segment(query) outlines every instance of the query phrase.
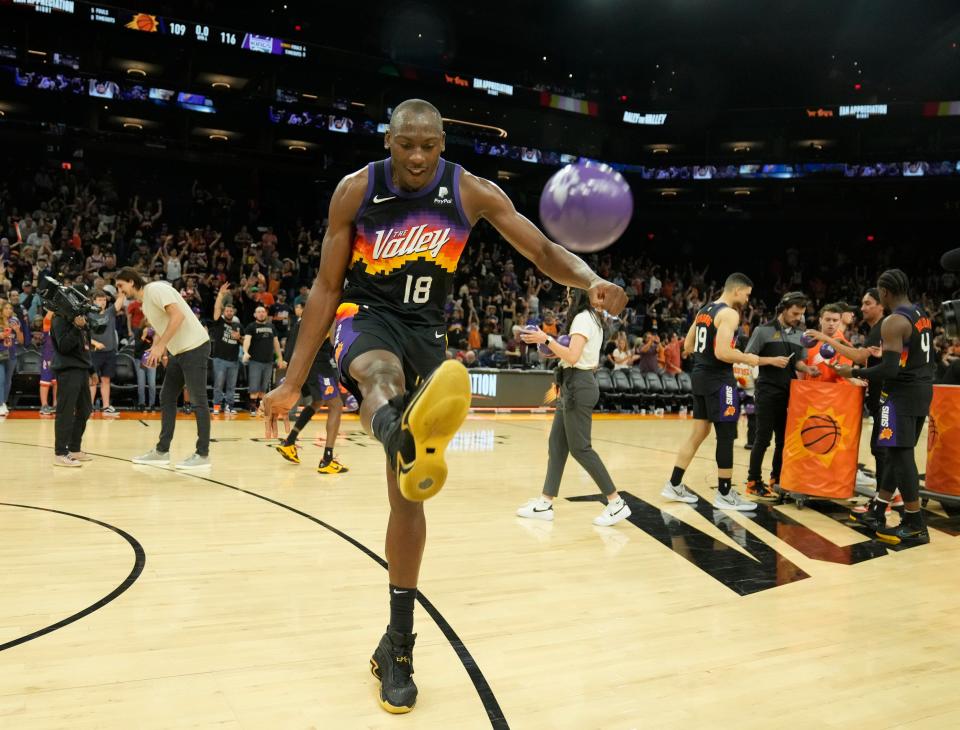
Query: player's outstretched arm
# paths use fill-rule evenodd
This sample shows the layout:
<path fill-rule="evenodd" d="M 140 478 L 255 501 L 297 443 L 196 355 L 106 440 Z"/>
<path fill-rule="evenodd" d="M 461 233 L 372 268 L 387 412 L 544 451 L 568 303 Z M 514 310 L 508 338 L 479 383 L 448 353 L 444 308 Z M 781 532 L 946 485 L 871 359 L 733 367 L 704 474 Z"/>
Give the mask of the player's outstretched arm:
<path fill-rule="evenodd" d="M 585 262 L 559 245 L 552 242 L 528 219 L 518 212 L 509 198 L 498 186 L 487 180 L 464 172 L 461 184 L 461 197 L 465 213 L 472 224 L 481 217 L 488 220 L 507 241 L 541 271 L 558 283 L 588 291 L 594 307 L 601 308 L 617 316 L 626 306 L 627 296 L 623 289 L 603 279 L 590 269 Z"/>
<path fill-rule="evenodd" d="M 345 275 L 351 253 L 354 221 L 364 196 L 367 184 L 367 173 L 365 168 L 342 179 L 338 185 L 331 200 L 328 217 L 329 224 L 323 240 L 319 270 L 304 308 L 297 339 L 284 382 L 264 398 L 265 415 L 270 418 L 273 413 L 289 410 L 299 397 L 300 389 L 308 374 L 317 352 L 331 326 L 342 294 Z"/>

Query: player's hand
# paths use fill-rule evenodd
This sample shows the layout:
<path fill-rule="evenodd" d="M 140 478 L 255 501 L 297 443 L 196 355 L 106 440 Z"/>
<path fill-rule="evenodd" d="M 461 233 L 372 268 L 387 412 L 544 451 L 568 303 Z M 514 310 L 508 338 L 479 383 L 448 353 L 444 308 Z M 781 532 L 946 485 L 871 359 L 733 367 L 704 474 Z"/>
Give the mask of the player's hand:
<path fill-rule="evenodd" d="M 591 304 L 595 309 L 602 309 L 615 316 L 620 314 L 626 306 L 628 299 L 626 293 L 623 288 L 605 280 L 598 280 L 588 291 Z"/>
<path fill-rule="evenodd" d="M 277 419 L 287 413 L 295 406 L 301 395 L 299 387 L 294 387 L 289 381 L 285 381 L 264 396 L 261 402 L 261 407 L 269 428 L 268 434 L 277 432 Z M 267 439 L 273 436 L 267 435 Z"/>
<path fill-rule="evenodd" d="M 870 355 L 875 358 L 882 358 L 882 348 L 878 346 L 870 346 L 866 348 Z"/>
<path fill-rule="evenodd" d="M 804 332 L 804 336 L 814 339 L 821 342 L 825 341 L 826 337 L 823 333 L 817 330 L 809 329 Z"/>
<path fill-rule="evenodd" d="M 848 378 L 848 382 L 856 386 L 861 387 L 868 387 L 868 381 L 860 378 Z"/>
<path fill-rule="evenodd" d="M 154 343 L 152 347 L 147 352 L 146 366 L 149 368 L 156 367 L 164 357 L 166 353 L 166 349 L 165 345 Z"/>
<path fill-rule="evenodd" d="M 833 370 L 841 377 L 846 378 L 851 378 L 853 374 L 852 366 L 848 365 L 832 365 Z"/>
<path fill-rule="evenodd" d="M 808 368 L 801 372 L 804 372 L 808 378 L 818 378 L 822 376 L 822 371 L 818 368 L 814 367 L 812 368 Z"/>
<path fill-rule="evenodd" d="M 548 336 L 538 327 L 534 330 L 521 330 L 520 335 L 521 340 L 527 344 L 541 344 L 546 342 Z"/>

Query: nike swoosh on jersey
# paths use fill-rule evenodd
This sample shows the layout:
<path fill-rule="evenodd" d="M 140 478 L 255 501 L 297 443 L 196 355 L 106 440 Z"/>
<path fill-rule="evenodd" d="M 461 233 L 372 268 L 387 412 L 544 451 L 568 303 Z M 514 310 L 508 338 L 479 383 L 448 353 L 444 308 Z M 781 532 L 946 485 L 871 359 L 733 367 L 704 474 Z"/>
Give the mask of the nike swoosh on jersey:
<path fill-rule="evenodd" d="M 372 199 L 372 203 L 377 204 L 391 200 L 396 199 L 396 196 L 392 196 L 381 198 L 376 195 Z"/>
<path fill-rule="evenodd" d="M 436 339 L 441 339 L 439 338 L 445 337 L 445 333 L 435 333 L 435 335 L 434 335 Z"/>

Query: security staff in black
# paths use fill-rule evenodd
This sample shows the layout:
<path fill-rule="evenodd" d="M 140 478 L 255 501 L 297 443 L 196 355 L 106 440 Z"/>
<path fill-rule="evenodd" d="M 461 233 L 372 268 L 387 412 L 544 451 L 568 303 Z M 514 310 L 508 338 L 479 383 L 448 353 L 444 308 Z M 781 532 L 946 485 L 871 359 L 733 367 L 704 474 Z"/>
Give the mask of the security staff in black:
<path fill-rule="evenodd" d="M 728 277 L 720 299 L 701 308 L 687 334 L 684 344 L 684 354 L 694 356 L 692 376 L 694 401 L 692 433 L 678 453 L 672 475 L 661 491 L 661 496 L 676 501 L 695 503 L 698 498 L 682 482 L 683 474 L 712 427 L 716 430 L 716 454 L 719 488 L 713 503 L 717 509 L 745 511 L 756 510 L 756 503 L 744 500 L 732 487 L 733 445 L 736 438 L 740 407 L 732 364 L 738 362 L 753 366 L 771 364 L 785 368 L 788 357 L 765 357 L 744 353 L 734 348 L 735 333 L 739 325 L 739 311 L 749 300 L 753 284 L 745 274 L 735 273 Z"/>
<path fill-rule="evenodd" d="M 785 293 L 777 307 L 777 318 L 754 329 L 744 351 L 763 357 L 790 357 L 790 367 L 781 367 L 771 364 L 761 366 L 755 387 L 755 397 L 757 421 L 757 432 L 751 452 L 746 489 L 747 494 L 760 498 L 771 499 L 778 497 L 774 488 L 779 481 L 785 437 L 790 385 L 797 371 L 819 376 L 819 369 L 808 367 L 802 360 L 804 350 L 800 340 L 808 298 L 803 292 L 795 291 Z M 762 481 L 763 460 L 771 439 L 775 434 L 775 441 L 770 486 Z"/>
<path fill-rule="evenodd" d="M 88 419 L 92 411 L 91 392 L 91 381 L 93 369 L 89 331 L 85 317 L 79 316 L 71 321 L 56 313 L 51 322 L 51 337 L 54 348 L 53 369 L 57 376 L 58 389 L 55 424 L 54 466 L 78 467 L 92 458 L 82 450 L 81 443 Z"/>
<path fill-rule="evenodd" d="M 917 544 L 929 542 L 929 536 L 923 520 L 919 498 L 919 478 L 914 451 L 928 413 L 933 393 L 932 322 L 921 306 L 911 303 L 908 297 L 909 279 L 903 271 L 893 268 L 880 275 L 877 287 L 882 305 L 892 313 L 884 318 L 881 328 L 882 352 L 880 364 L 871 367 L 837 366 L 836 371 L 843 377 L 861 378 L 880 385 L 879 421 L 880 425 L 876 446 L 888 450 L 877 495 L 867 511 L 862 513 L 852 512 L 848 518 L 851 523 L 875 532 L 878 539 L 893 544 Z M 895 527 L 886 527 L 886 509 L 897 487 L 904 501 L 905 512 L 900 524 Z"/>

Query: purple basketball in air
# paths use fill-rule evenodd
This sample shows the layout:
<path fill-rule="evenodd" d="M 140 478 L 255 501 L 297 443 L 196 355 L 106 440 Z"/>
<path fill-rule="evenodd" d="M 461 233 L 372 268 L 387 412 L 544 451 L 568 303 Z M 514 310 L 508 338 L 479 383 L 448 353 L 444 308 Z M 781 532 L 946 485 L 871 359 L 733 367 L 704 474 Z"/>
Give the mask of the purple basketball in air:
<path fill-rule="evenodd" d="M 823 343 L 820 348 L 820 354 L 825 360 L 829 360 L 835 357 L 837 353 L 835 348 L 827 343 Z"/>
<path fill-rule="evenodd" d="M 803 347 L 808 348 L 815 346 L 817 343 L 819 341 L 812 337 L 810 337 L 805 334 L 801 336 L 800 341 Z"/>
<path fill-rule="evenodd" d="M 594 252 L 605 248 L 617 240 L 627 228 L 633 213 L 633 198 L 629 185 L 619 172 L 602 163 L 583 161 L 563 167 L 549 179 L 540 198 L 539 211 L 542 224 L 550 236 L 570 250 L 580 252 Z"/>

